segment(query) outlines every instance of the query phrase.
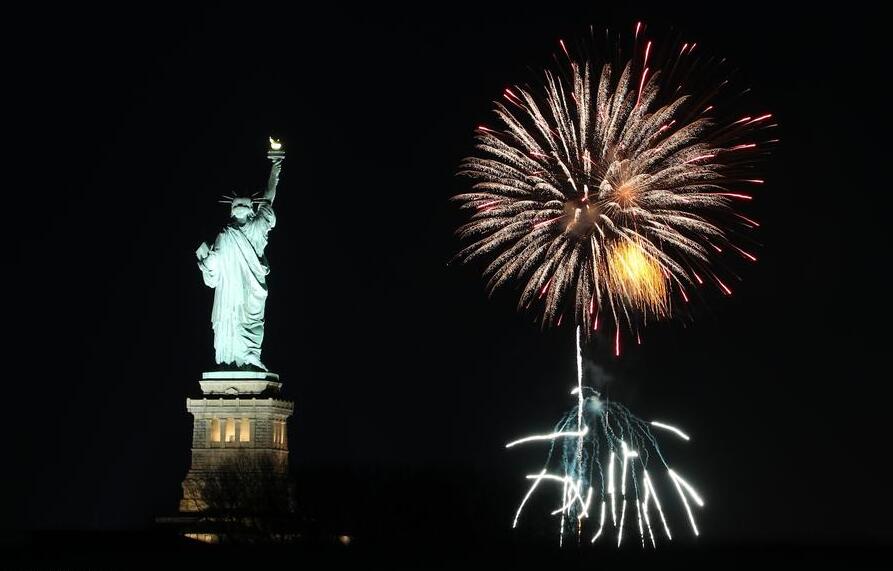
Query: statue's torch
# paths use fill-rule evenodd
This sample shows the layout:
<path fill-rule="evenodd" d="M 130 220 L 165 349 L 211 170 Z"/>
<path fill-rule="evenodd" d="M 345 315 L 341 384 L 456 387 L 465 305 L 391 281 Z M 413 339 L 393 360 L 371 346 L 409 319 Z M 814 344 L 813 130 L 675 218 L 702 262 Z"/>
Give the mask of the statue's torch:
<path fill-rule="evenodd" d="M 278 140 L 271 137 L 269 139 L 269 148 L 267 153 L 267 157 L 271 160 L 275 162 L 275 161 L 284 159 L 285 153 L 282 147 L 282 143 Z"/>

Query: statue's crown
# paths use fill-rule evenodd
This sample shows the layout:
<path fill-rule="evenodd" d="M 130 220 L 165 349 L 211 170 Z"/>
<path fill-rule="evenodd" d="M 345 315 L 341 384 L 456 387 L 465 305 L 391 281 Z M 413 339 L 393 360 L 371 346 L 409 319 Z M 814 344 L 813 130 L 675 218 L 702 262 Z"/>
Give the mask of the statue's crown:
<path fill-rule="evenodd" d="M 236 201 L 249 200 L 253 206 L 257 206 L 259 204 L 267 204 L 270 202 L 266 198 L 262 197 L 260 192 L 257 192 L 249 196 L 242 196 L 234 194 L 228 195 L 222 195 L 218 202 L 218 203 L 233 206 Z"/>

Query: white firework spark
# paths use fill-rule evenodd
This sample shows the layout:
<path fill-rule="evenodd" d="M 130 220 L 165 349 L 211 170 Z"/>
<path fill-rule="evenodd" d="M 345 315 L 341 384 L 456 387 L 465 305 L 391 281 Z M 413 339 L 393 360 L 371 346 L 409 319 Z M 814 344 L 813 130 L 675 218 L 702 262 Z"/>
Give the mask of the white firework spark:
<path fill-rule="evenodd" d="M 666 472 L 668 482 L 674 486 L 688 518 L 692 532 L 697 536 L 699 532 L 689 498 L 699 507 L 704 507 L 704 500 L 691 484 L 671 468 L 661 451 L 650 426 L 660 427 L 684 435 L 679 429 L 663 423 L 643 421 L 621 404 L 603 400 L 595 390 L 582 385 L 582 362 L 578 343 L 578 385 L 571 393 L 577 396 L 577 406 L 565 415 L 551 433 L 530 436 L 514 441 L 510 445 L 550 442 L 550 447 L 545 466 L 538 474 L 525 476 L 534 481 L 515 512 L 513 527 L 517 527 L 524 508 L 542 482 L 553 482 L 562 486 L 561 502 L 550 514 L 560 517 L 559 538 L 561 543 L 571 533 L 579 540 L 583 532 L 583 520 L 589 518 L 589 510 L 594 500 L 600 504 L 600 517 L 591 542 L 604 536 L 606 520 L 614 528 L 617 546 L 622 545 L 625 528 L 633 524 L 638 530 L 641 545 L 657 545 L 649 511 L 652 505 L 656 508 L 667 540 L 673 540 L 670 527 L 649 469 L 649 464 L 655 463 Z M 628 522 L 627 511 L 635 507 L 636 524 Z M 570 528 L 566 522 L 574 522 L 577 526 Z M 615 471 L 619 462 L 619 480 Z M 607 474 L 603 468 L 603 462 L 607 463 Z M 611 518 L 605 517 L 610 508 Z"/>

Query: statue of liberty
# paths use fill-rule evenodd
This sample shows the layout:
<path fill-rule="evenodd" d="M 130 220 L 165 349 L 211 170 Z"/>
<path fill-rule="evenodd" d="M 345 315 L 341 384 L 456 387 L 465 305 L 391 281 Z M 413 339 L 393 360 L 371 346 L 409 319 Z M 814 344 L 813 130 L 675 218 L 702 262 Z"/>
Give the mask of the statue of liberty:
<path fill-rule="evenodd" d="M 217 236 L 212 248 L 203 242 L 196 253 L 205 284 L 215 290 L 211 320 L 214 333 L 215 360 L 218 365 L 245 370 L 267 371 L 260 359 L 264 330 L 265 303 L 267 297 L 266 276 L 270 270 L 265 254 L 269 231 L 275 226 L 276 218 L 272 207 L 284 158 L 280 143 L 270 138 L 270 149 L 268 156 L 272 162 L 267 188 L 262 197 L 226 197 L 221 202 L 230 205 L 230 221 Z"/>

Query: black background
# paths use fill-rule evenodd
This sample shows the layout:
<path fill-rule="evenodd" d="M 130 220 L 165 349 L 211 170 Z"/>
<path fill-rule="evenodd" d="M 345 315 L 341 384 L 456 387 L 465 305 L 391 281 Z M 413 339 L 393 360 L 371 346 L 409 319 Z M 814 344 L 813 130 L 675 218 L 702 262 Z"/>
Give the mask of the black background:
<path fill-rule="evenodd" d="M 694 436 L 687 446 L 667 445 L 675 464 L 705 495 L 700 545 L 890 543 L 888 450 L 890 389 L 885 371 L 888 245 L 884 225 L 886 127 L 880 123 L 886 99 L 876 14 L 846 10 L 781 13 L 778 7 L 744 4 L 628 10 L 597 6 L 348 8 L 334 3 L 324 8 L 88 9 L 21 15 L 9 21 L 21 33 L 6 41 L 16 101 L 5 110 L 28 135 L 13 141 L 24 156 L 5 168 L 20 181 L 6 188 L 5 230 L 12 237 L 6 351 L 6 436 L 12 442 L 5 526 L 17 530 L 148 530 L 155 516 L 174 512 L 189 459 L 191 421 L 184 402 L 213 358 L 209 314 L 213 292 L 203 285 L 192 254 L 202 240 L 211 241 L 228 213 L 214 201 L 223 193 L 260 190 L 266 181 L 266 135 L 281 135 L 288 151 L 276 205 L 279 220 L 267 251 L 271 266 L 264 361 L 282 377 L 297 409 L 289 427 L 292 465 L 305 513 L 369 541 L 423 537 L 478 542 L 551 537 L 555 524 L 533 508 L 516 536 L 507 527 L 526 485 L 522 475 L 539 469 L 542 450 L 504 450 L 506 440 L 548 427 L 571 405 L 574 365 L 571 327 L 541 332 L 532 315 L 516 313 L 510 290 L 488 300 L 478 268 L 448 265 L 459 245 L 451 232 L 463 219 L 448 199 L 468 185 L 454 176 L 459 160 L 472 150 L 474 126 L 492 120 L 492 101 L 509 85 L 529 81 L 558 49 L 557 39 L 582 37 L 590 24 L 628 34 L 640 18 L 657 40 L 672 25 L 705 48 L 736 63 L 755 92 L 755 112 L 774 112 L 782 142 L 771 158 L 751 212 L 761 220 L 759 262 L 746 268 L 732 298 L 715 295 L 693 326 L 661 325 L 650 329 L 641 348 L 628 344 L 620 361 L 592 346 L 587 354 L 610 372 L 609 393 L 643 416 L 673 420 Z"/>

